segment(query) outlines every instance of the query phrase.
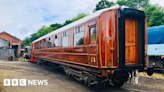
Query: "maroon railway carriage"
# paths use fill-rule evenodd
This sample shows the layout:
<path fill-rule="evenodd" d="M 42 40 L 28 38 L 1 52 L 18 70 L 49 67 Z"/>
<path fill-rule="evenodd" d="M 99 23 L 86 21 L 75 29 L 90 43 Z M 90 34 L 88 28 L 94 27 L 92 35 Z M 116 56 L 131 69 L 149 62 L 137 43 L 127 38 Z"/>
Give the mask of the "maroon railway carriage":
<path fill-rule="evenodd" d="M 121 86 L 129 79 L 129 75 L 132 75 L 133 71 L 137 71 L 142 72 L 146 68 L 149 75 L 153 74 L 153 68 L 147 68 L 147 59 L 146 61 L 147 53 L 147 36 L 146 32 L 147 27 L 145 15 L 143 11 L 122 7 L 116 5 L 109 8 L 103 9 L 96 12 L 81 19 L 61 28 L 54 31 L 32 42 L 32 54 L 34 57 L 36 62 L 49 65 L 54 68 L 57 67 L 63 67 L 67 75 L 71 76 L 75 76 L 76 79 L 83 81 L 86 85 L 97 84 L 102 84 L 105 80 L 112 81 L 115 86 Z"/>

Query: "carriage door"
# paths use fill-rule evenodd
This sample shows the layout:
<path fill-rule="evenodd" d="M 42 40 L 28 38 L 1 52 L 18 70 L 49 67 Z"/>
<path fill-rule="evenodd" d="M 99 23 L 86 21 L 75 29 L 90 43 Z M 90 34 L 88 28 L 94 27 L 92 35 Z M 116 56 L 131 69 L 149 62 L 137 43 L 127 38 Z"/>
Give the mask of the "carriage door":
<path fill-rule="evenodd" d="M 96 26 L 96 22 L 91 22 L 88 28 L 89 30 L 89 45 L 88 50 L 89 64 L 91 67 L 98 67 L 97 53 L 97 49 L 98 47 L 96 41 L 97 40 L 96 36 L 97 30 Z"/>
<path fill-rule="evenodd" d="M 125 21 L 125 65 L 133 64 L 137 64 L 138 62 L 138 23 L 137 19 L 131 18 L 126 18 Z"/>

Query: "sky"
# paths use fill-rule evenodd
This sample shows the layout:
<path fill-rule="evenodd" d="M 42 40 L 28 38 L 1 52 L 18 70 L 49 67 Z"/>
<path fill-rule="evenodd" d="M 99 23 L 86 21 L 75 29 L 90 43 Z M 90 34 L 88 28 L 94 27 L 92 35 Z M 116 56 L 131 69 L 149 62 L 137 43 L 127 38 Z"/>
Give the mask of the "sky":
<path fill-rule="evenodd" d="M 80 13 L 86 13 L 91 14 L 93 11 L 96 5 L 100 0 L 0 0 L 0 32 L 4 31 L 22 40 L 26 37 L 28 37 L 32 34 L 35 33 L 44 25 L 48 27 L 50 24 L 59 23 L 63 24 L 65 21 L 71 19 L 75 17 Z M 162 6 L 164 6 L 164 0 L 150 0 L 150 3 L 153 4 L 159 4 Z M 107 0 L 110 1 L 116 2 L 118 0 Z"/>

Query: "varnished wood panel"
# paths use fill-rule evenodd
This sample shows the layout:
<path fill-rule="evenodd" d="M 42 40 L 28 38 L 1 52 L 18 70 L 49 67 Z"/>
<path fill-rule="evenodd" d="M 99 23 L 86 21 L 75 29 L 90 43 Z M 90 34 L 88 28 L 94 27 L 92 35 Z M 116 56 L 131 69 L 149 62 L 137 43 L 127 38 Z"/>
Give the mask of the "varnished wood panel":
<path fill-rule="evenodd" d="M 98 54 L 97 50 L 98 46 L 97 48 L 98 45 L 94 43 L 95 44 L 90 44 L 88 48 L 89 48 L 89 52 L 88 50 L 89 54 L 88 53 L 89 57 L 89 62 L 90 66 L 98 67 L 98 59 L 97 54 L 98 56 L 97 52 Z"/>
<path fill-rule="evenodd" d="M 106 22 L 105 24 L 106 13 L 103 13 L 101 16 L 101 21 L 100 19 L 101 23 L 101 26 L 100 24 L 101 28 L 101 51 L 102 63 L 101 61 L 102 65 L 102 66 L 106 67 L 105 58 L 105 30 L 106 24 L 105 26 Z"/>
<path fill-rule="evenodd" d="M 113 28 L 113 33 L 112 33 L 114 41 L 113 39 L 113 43 L 114 51 L 113 54 L 113 62 L 112 67 L 115 68 L 118 66 L 117 63 L 117 17 L 118 19 L 117 14 L 117 10 L 113 10 L 112 13 L 112 20 L 113 26 L 112 24 Z"/>
<path fill-rule="evenodd" d="M 106 52 L 107 56 L 106 54 L 107 58 L 105 59 L 107 59 L 108 67 L 111 66 L 112 66 L 112 53 L 110 49 L 111 48 L 112 38 L 112 28 L 111 30 L 112 24 L 112 15 L 110 10 L 108 13 L 107 11 L 106 18 L 106 40 L 107 38 L 106 43 L 107 47 L 106 45 L 107 54 Z M 110 37 L 110 41 L 109 39 Z"/>
<path fill-rule="evenodd" d="M 35 50 L 33 53 L 34 57 L 39 57 L 48 58 L 56 60 L 56 59 L 60 61 L 60 60 L 69 61 L 69 63 L 73 63 L 84 64 L 90 65 L 88 63 L 88 54 L 89 56 L 87 49 L 89 48 L 86 46 L 79 46 L 75 47 L 58 47 L 45 49 L 39 50 Z M 93 53 L 92 55 L 97 56 L 97 55 Z"/>
<path fill-rule="evenodd" d="M 126 18 L 125 23 L 125 60 L 126 64 L 137 64 L 138 62 L 138 24 L 137 19 L 131 18 Z"/>
<path fill-rule="evenodd" d="M 114 68 L 115 67 L 116 69 L 117 65 L 117 55 L 116 42 L 117 44 L 116 40 L 117 36 L 116 38 L 116 32 L 117 28 L 116 30 L 117 24 L 116 26 L 117 17 L 116 19 L 117 12 L 116 10 L 112 10 L 102 14 L 100 18 L 101 18 L 101 49 L 102 63 L 102 67 L 108 67 L 112 68 L 112 67 Z M 111 50 L 112 48 L 113 50 L 113 51 Z"/>

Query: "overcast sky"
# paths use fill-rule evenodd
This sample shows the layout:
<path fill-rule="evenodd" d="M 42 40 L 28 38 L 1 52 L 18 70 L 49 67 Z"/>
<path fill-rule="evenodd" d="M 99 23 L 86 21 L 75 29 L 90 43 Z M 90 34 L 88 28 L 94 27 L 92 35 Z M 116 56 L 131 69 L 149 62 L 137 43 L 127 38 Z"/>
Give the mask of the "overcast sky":
<path fill-rule="evenodd" d="M 91 14 L 94 9 L 96 5 L 100 0 L 0 0 L 0 32 L 5 31 L 18 38 L 22 40 L 26 37 L 29 37 L 31 34 L 36 33 L 39 28 L 44 25 L 47 26 L 54 23 L 62 23 L 62 24 L 67 20 L 77 16 L 77 14 L 82 13 L 87 13 Z M 160 6 L 164 6 L 164 0 L 150 0 L 152 5 L 156 3 L 162 5 Z M 118 0 L 108 0 L 116 2 Z"/>

